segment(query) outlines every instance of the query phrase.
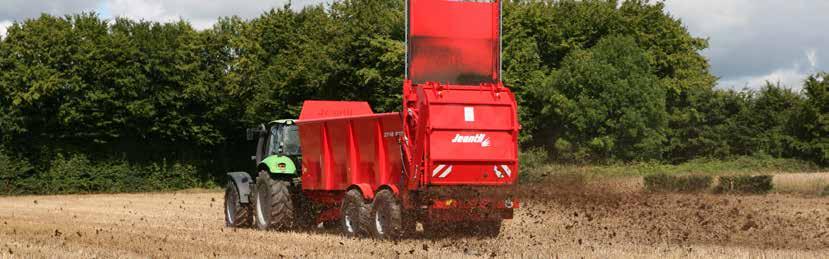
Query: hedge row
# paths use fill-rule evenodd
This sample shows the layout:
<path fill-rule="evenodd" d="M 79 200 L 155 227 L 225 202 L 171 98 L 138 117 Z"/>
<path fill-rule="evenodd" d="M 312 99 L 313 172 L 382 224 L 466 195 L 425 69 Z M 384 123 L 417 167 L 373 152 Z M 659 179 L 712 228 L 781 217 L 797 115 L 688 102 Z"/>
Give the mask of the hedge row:
<path fill-rule="evenodd" d="M 764 194 L 770 192 L 773 188 L 773 176 L 769 175 L 760 175 L 758 176 L 723 176 L 719 177 L 719 185 L 713 190 L 717 193 L 737 193 L 760 194 Z"/>
<path fill-rule="evenodd" d="M 61 155 L 57 156 L 47 168 L 37 168 L 30 165 L 24 160 L 12 157 L 0 152 L 0 195 L 7 194 L 15 195 L 20 194 L 54 194 L 140 192 L 174 190 L 198 187 L 209 187 L 210 183 L 201 180 L 194 165 L 174 163 L 170 164 L 165 162 L 146 165 L 135 165 L 123 161 L 91 162 L 87 157 L 80 155 L 73 155 L 67 158 Z"/>
<path fill-rule="evenodd" d="M 677 176 L 664 174 L 648 175 L 644 177 L 644 182 L 646 190 L 658 192 L 695 192 L 704 190 L 708 188 L 713 180 L 711 176 L 690 175 L 682 176 Z"/>

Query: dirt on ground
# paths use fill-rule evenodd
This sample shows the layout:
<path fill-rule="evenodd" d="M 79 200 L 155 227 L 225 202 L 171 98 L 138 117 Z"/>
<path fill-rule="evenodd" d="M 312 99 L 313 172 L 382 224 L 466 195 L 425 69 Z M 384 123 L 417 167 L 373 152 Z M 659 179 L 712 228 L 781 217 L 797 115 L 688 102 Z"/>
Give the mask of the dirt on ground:
<path fill-rule="evenodd" d="M 171 193 L 0 197 L 0 257 L 67 257 L 71 258 L 114 257 L 268 257 L 370 257 L 395 258 L 449 257 L 454 258 L 504 257 L 545 258 L 564 257 L 611 258 L 740 257 L 829 258 L 829 199 L 783 194 L 748 196 L 697 194 L 662 194 L 642 192 L 626 181 L 616 183 L 559 186 L 546 184 L 522 186 L 523 201 L 513 220 L 506 222 L 498 238 L 483 238 L 466 235 L 431 235 L 420 233 L 399 241 L 386 241 L 343 237 L 335 230 L 318 228 L 304 231 L 280 232 L 225 228 L 223 218 L 223 193 L 219 191 L 194 191 Z"/>

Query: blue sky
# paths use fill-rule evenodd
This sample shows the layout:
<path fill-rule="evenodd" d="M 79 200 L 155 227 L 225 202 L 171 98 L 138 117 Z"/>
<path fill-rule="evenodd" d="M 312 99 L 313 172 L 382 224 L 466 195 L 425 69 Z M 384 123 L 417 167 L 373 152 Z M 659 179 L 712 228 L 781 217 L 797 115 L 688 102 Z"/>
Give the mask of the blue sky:
<path fill-rule="evenodd" d="M 809 74 L 821 71 L 829 71 L 829 33 L 825 32 L 829 16 L 824 14 L 829 8 L 828 0 L 666 0 L 667 10 L 673 16 L 681 19 L 693 35 L 710 39 L 710 48 L 702 53 L 709 59 L 714 74 L 720 78 L 719 87 L 740 89 L 761 87 L 766 81 L 778 82 L 794 88 L 799 88 L 803 79 Z M 235 15 L 245 18 L 252 18 L 271 8 L 285 5 L 289 0 L 82 0 L 0 0 L 0 35 L 5 35 L 6 27 L 13 22 L 35 17 L 42 13 L 61 15 L 86 11 L 95 11 L 108 18 L 121 17 L 158 21 L 189 20 L 197 29 L 210 28 L 217 17 Z M 305 5 L 323 3 L 332 0 L 293 0 L 293 6 L 298 9 Z"/>

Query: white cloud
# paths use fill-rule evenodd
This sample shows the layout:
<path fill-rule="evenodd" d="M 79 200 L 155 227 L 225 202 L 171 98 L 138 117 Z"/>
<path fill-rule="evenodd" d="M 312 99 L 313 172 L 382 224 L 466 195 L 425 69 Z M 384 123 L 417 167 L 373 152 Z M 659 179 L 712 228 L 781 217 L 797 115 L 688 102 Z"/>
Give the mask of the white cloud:
<path fill-rule="evenodd" d="M 816 68 L 818 64 L 818 61 L 817 50 L 813 49 L 811 49 L 806 52 L 806 54 L 807 58 L 812 69 Z"/>
<path fill-rule="evenodd" d="M 829 63 L 819 61 L 829 59 L 829 34 L 823 33 L 815 29 L 829 23 L 829 17 L 823 13 L 829 9 L 829 0 L 790 0 L 786 1 L 770 0 L 666 0 L 666 7 L 671 14 L 681 19 L 694 36 L 709 38 L 710 47 L 702 53 L 709 59 L 712 72 L 723 79 L 718 84 L 723 87 L 743 87 L 747 82 L 752 89 L 762 86 L 765 80 L 779 81 L 792 87 L 798 88 L 802 85 L 801 81 L 809 74 L 820 71 L 829 71 Z M 797 80 L 792 77 L 803 76 Z"/>
<path fill-rule="evenodd" d="M 116 16 L 134 19 L 160 20 L 169 19 L 170 16 L 165 15 L 165 9 L 160 1 L 146 0 L 109 0 L 105 6 L 105 7 L 110 9 L 111 13 Z"/>
<path fill-rule="evenodd" d="M 667 1 L 667 10 L 673 15 L 682 19 L 693 33 L 702 34 L 708 34 L 719 31 L 729 31 L 749 24 L 752 4 L 755 1 L 743 0 L 731 0 L 727 1 L 717 0 L 696 0 L 692 1 L 684 0 Z"/>
<path fill-rule="evenodd" d="M 11 21 L 7 21 L 7 20 L 5 21 L 0 21 L 0 39 L 5 38 L 8 28 L 9 27 L 13 24 Z"/>
<path fill-rule="evenodd" d="M 216 22 L 218 17 L 229 16 L 239 16 L 243 18 L 253 18 L 272 8 L 280 8 L 286 4 L 289 0 L 222 0 L 218 1 L 186 0 L 167 1 L 163 0 L 105 0 L 103 7 L 105 13 L 113 17 L 126 17 L 131 19 L 164 22 L 177 21 L 181 19 L 188 20 L 196 29 L 203 29 L 210 28 Z M 294 0 L 292 6 L 295 10 L 311 4 L 327 3 L 331 0 Z"/>
<path fill-rule="evenodd" d="M 751 76 L 721 81 L 719 83 L 719 87 L 738 90 L 741 90 L 746 88 L 751 89 L 758 89 L 766 85 L 767 81 L 773 84 L 779 84 L 785 87 L 795 89 L 801 89 L 803 85 L 804 80 L 808 77 L 808 73 L 802 71 L 799 66 L 776 70 L 766 75 Z"/>
<path fill-rule="evenodd" d="M 87 11 L 93 11 L 97 2 L 101 0 L 0 0 L 0 20 L 15 20 L 20 21 L 31 18 L 36 18 L 42 13 L 47 13 L 59 16 Z"/>
<path fill-rule="evenodd" d="M 719 87 L 740 90 L 744 88 L 755 89 L 765 86 L 768 81 L 774 84 L 780 83 L 783 86 L 794 89 L 802 89 L 805 78 L 818 72 L 819 59 L 818 53 L 816 49 L 809 49 L 804 51 L 804 55 L 807 62 L 808 67 L 802 67 L 800 62 L 796 62 L 787 68 L 777 69 L 767 74 L 751 76 L 746 76 L 719 81 Z"/>
<path fill-rule="evenodd" d="M 256 17 L 273 8 L 280 8 L 291 1 L 293 9 L 298 10 L 308 5 L 329 4 L 334 0 L 213 0 L 209 1 L 199 0 L 60 0 L 0 0 L 0 22 L 21 21 L 38 17 L 42 13 L 47 13 L 58 16 L 94 11 L 109 19 L 116 17 L 123 17 L 138 20 L 165 22 L 174 22 L 182 19 L 188 21 L 197 29 L 204 29 L 212 27 L 219 17 L 230 16 L 237 16 L 247 19 Z M 0 31 L 0 35 L 4 34 L 6 30 L 4 26 Z"/>

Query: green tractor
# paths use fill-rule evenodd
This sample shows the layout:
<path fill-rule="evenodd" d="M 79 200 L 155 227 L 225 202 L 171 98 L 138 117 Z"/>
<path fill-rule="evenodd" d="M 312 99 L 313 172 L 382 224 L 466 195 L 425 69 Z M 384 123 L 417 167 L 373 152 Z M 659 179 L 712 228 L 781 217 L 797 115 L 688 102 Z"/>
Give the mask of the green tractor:
<path fill-rule="evenodd" d="M 302 199 L 300 178 L 301 170 L 301 153 L 298 129 L 293 119 L 275 121 L 247 131 L 248 140 L 258 139 L 256 154 L 252 158 L 256 163 L 257 178 L 252 178 L 247 172 L 236 172 L 228 173 L 231 179 L 228 183 L 225 192 L 225 217 L 226 225 L 230 227 L 247 227 L 254 226 L 259 229 L 286 229 L 295 227 L 308 219 L 296 213 L 303 211 L 308 211 L 302 208 L 306 203 Z"/>

